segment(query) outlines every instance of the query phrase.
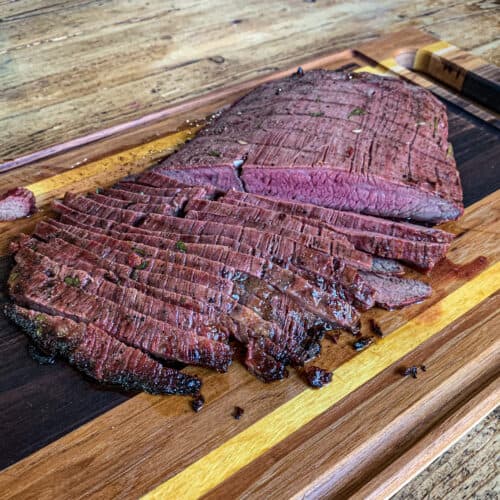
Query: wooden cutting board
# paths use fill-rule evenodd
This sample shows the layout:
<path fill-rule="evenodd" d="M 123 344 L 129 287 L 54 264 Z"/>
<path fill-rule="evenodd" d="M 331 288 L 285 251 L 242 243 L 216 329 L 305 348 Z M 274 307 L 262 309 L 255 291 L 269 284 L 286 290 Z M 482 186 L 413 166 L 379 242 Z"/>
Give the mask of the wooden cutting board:
<path fill-rule="evenodd" d="M 397 312 L 371 311 L 363 316 L 363 334 L 372 335 L 368 321 L 374 317 L 385 335 L 359 354 L 352 349 L 353 338 L 345 333 L 336 345 L 325 339 L 323 353 L 315 364 L 335 370 L 333 383 L 320 390 L 308 389 L 295 373 L 283 382 L 267 385 L 250 376 L 237 361 L 224 375 L 193 367 L 185 370 L 202 376 L 207 403 L 200 414 L 193 413 L 186 398 L 125 394 L 103 388 L 79 375 L 63 362 L 41 367 L 27 356 L 25 336 L 2 317 L 0 321 L 0 405 L 2 437 L 0 447 L 0 496 L 25 498 L 100 496 L 136 497 L 148 493 L 150 498 L 232 497 L 285 498 L 292 496 L 385 497 L 396 491 L 498 404 L 500 328 L 499 171 L 500 147 L 497 116 L 492 106 L 498 91 L 499 69 L 417 30 L 406 30 L 350 50 L 299 63 L 307 70 L 315 67 L 360 69 L 407 78 L 435 92 L 448 106 L 451 139 L 464 186 L 466 213 L 460 220 L 442 226 L 458 235 L 448 255 L 425 280 L 433 285 L 434 295 L 424 303 Z M 91 137 L 34 154 L 17 162 L 24 165 L 0 174 L 2 189 L 24 184 L 35 192 L 40 212 L 30 219 L 0 224 L 0 278 L 3 285 L 11 264 L 6 248 L 13 235 L 29 230 L 48 212 L 48 202 L 68 190 L 83 192 L 111 184 L 126 174 L 141 171 L 175 149 L 198 130 L 195 123 L 263 81 L 289 74 L 289 70 L 198 98 Z M 401 376 L 400 370 L 413 365 L 427 367 L 416 379 Z M 235 406 L 245 409 L 240 421 L 231 416 Z"/>

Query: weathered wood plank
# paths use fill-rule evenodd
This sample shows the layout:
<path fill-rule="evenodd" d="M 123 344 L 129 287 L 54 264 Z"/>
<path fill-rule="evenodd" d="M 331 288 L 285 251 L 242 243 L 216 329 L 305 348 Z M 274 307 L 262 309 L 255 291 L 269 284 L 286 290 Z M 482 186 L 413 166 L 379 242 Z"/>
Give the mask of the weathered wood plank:
<path fill-rule="evenodd" d="M 437 6 L 430 0 L 389 0 L 345 4 L 331 0 L 312 3 L 256 0 L 228 2 L 221 0 L 206 2 L 169 2 L 151 0 L 117 5 L 110 2 L 4 2 L 0 7 L 1 30 L 0 39 L 0 142 L 0 162 L 140 116 L 191 96 L 200 95 L 233 82 L 240 81 L 271 72 L 325 52 L 354 45 L 373 38 L 381 32 L 412 26 L 422 26 L 444 39 L 480 55 L 489 56 L 491 63 L 499 62 L 495 41 L 499 31 L 493 3 L 477 0 L 465 2 L 445 2 Z"/>

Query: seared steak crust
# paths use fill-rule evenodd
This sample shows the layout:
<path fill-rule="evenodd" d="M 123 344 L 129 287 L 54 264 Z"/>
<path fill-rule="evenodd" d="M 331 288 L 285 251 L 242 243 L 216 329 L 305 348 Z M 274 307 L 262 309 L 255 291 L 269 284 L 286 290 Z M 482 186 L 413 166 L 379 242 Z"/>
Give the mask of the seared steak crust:
<path fill-rule="evenodd" d="M 23 308 L 13 304 L 4 305 L 4 313 L 24 330 L 34 343 L 44 351 L 54 356 L 60 356 L 66 359 L 77 368 L 101 383 L 118 385 L 132 391 L 141 390 L 154 394 L 197 394 L 201 387 L 201 382 L 198 378 L 164 366 L 138 349 L 126 345 L 92 324 L 77 323 L 65 317 L 54 316 Z"/>

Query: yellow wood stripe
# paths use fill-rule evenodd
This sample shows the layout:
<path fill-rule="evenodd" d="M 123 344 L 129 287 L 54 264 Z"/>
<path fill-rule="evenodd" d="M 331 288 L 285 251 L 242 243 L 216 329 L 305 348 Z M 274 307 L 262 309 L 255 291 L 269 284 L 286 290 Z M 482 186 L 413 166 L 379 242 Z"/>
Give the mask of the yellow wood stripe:
<path fill-rule="evenodd" d="M 439 53 L 444 50 L 455 49 L 456 47 L 449 44 L 448 42 L 444 41 L 438 41 L 432 44 L 425 46 L 418 50 L 421 51 L 425 51 L 435 53 Z"/>
<path fill-rule="evenodd" d="M 336 370 L 333 383 L 319 390 L 308 389 L 275 410 L 153 490 L 143 497 L 148 500 L 175 498 L 191 499 L 202 496 L 329 408 L 450 324 L 485 299 L 500 289 L 500 263 L 496 263 L 473 279 L 388 336 L 342 365 Z"/>
<path fill-rule="evenodd" d="M 157 160 L 181 145 L 197 131 L 197 126 L 173 133 L 161 138 L 84 165 L 25 186 L 35 194 L 39 205 L 70 190 L 86 191 L 101 185 L 108 185 L 125 176 L 142 171 Z"/>
<path fill-rule="evenodd" d="M 384 67 L 380 65 L 375 65 L 377 66 L 364 66 L 353 71 L 356 72 L 365 72 L 374 74 L 382 76 L 391 76 L 391 74 L 390 69 L 389 71 L 387 67 Z"/>

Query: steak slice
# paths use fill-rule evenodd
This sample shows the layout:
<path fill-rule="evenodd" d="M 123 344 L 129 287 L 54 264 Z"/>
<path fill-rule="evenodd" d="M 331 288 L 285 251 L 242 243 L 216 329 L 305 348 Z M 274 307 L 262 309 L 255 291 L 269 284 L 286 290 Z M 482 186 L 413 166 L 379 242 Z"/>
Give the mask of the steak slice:
<path fill-rule="evenodd" d="M 85 197 L 68 192 L 64 195 L 64 205 L 75 210 L 91 215 L 99 216 L 104 219 L 110 219 L 129 224 L 136 224 L 146 217 L 147 213 L 107 206 Z M 53 207 L 57 207 L 60 202 L 53 202 Z"/>
<path fill-rule="evenodd" d="M 61 264 L 66 264 L 71 267 L 95 273 L 95 268 L 103 268 L 106 279 L 126 285 L 161 298 L 164 288 L 206 301 L 208 305 L 229 316 L 236 324 L 237 330 L 234 334 L 241 343 L 248 343 L 250 338 L 267 338 L 274 344 L 281 347 L 281 360 L 288 359 L 297 365 L 306 360 L 303 344 L 311 345 L 310 333 L 316 334 L 320 325 L 317 318 L 300 310 L 288 298 L 261 281 L 249 277 L 244 283 L 236 281 L 232 290 L 232 298 L 214 289 L 179 279 L 165 280 L 161 274 L 158 279 L 152 280 L 152 274 L 144 276 L 144 271 L 136 272 L 128 267 L 100 258 L 96 255 L 81 248 L 85 238 L 81 239 L 78 246 L 65 242 L 55 236 L 63 236 L 71 241 L 76 242 L 74 237 L 68 232 L 62 231 L 52 234 L 43 226 L 48 224 L 44 222 L 39 224 L 42 228 L 46 238 L 52 238 L 49 245 L 40 242 L 36 244 L 36 251 Z M 279 352 L 266 340 L 263 344 L 274 353 Z M 87 232 L 87 239 L 92 241 L 93 234 Z M 197 276 L 194 269 L 193 276 Z"/>
<path fill-rule="evenodd" d="M 179 182 L 189 184 L 212 184 L 224 190 L 233 189 L 344 210 L 396 218 L 436 222 L 456 218 L 463 212 L 462 193 L 458 172 L 447 141 L 447 119 L 445 106 L 425 90 L 400 80 L 370 75 L 316 70 L 299 77 L 294 76 L 263 84 L 238 101 L 214 120 L 196 137 L 177 152 L 167 158 L 155 171 Z"/>
<path fill-rule="evenodd" d="M 213 194 L 214 188 L 197 186 L 185 187 L 165 187 L 163 188 L 140 184 L 130 181 L 123 181 L 123 180 L 113 186 L 110 190 L 124 192 L 133 193 L 140 196 L 152 196 L 156 198 L 172 198 L 179 194 L 185 195 L 188 198 L 210 198 Z"/>
<path fill-rule="evenodd" d="M 118 385 L 127 390 L 138 390 L 156 394 L 198 394 L 201 388 L 201 381 L 195 376 L 190 376 L 172 368 L 165 367 L 138 349 L 126 345 L 92 324 L 78 323 L 64 317 L 47 315 L 36 311 L 25 309 L 13 304 L 8 304 L 3 307 L 5 315 L 23 329 L 23 330 L 39 348 L 53 356 L 61 356 L 82 372 L 101 383 Z"/>
<path fill-rule="evenodd" d="M 224 282 L 229 287 L 228 279 L 242 287 L 250 286 L 249 277 L 268 283 L 277 290 L 286 295 L 313 314 L 339 327 L 351 328 L 358 319 L 358 315 L 348 302 L 323 292 L 302 278 L 272 264 L 266 260 L 231 251 L 225 247 L 220 247 L 213 245 L 199 245 L 197 256 L 193 256 L 180 252 L 174 254 L 182 258 L 192 257 L 190 265 L 212 270 L 215 265 L 223 263 Z M 69 237 L 70 241 L 102 258 L 125 265 L 130 256 L 124 252 L 117 250 L 111 250 L 110 244 L 112 239 L 105 236 L 107 245 L 96 242 L 96 237 L 92 242 L 84 238 Z M 159 270 L 171 264 L 153 258 L 140 260 L 146 263 L 140 273 L 156 274 L 151 270 Z M 35 234 L 43 238 L 47 238 L 57 236 L 52 233 L 37 230 Z M 204 272 L 189 268 L 185 268 L 184 275 Z M 115 248 L 120 246 L 120 241 L 116 239 L 113 244 Z M 215 282 L 216 274 L 211 280 L 213 286 L 218 286 Z M 195 263 L 194 257 L 198 257 L 202 259 Z M 131 271 L 138 274 L 137 270 L 132 266 Z"/>
<path fill-rule="evenodd" d="M 118 199 L 110 196 L 99 194 L 89 193 L 86 198 L 93 200 L 109 207 L 131 210 L 136 212 L 151 213 L 157 213 L 169 215 L 175 214 L 176 211 L 172 205 L 173 199 L 168 200 L 168 203 L 162 202 L 158 204 L 150 203 L 136 203 L 128 200 Z"/>
<path fill-rule="evenodd" d="M 422 227 L 407 223 L 399 223 L 369 216 L 347 212 L 343 212 L 307 204 L 290 202 L 238 192 L 230 191 L 220 200 L 227 203 L 257 206 L 300 217 L 307 217 L 309 222 L 315 221 L 324 228 L 331 229 L 344 235 L 356 248 L 384 258 L 401 260 L 424 271 L 429 271 L 446 253 L 455 235 L 440 230 Z"/>
<path fill-rule="evenodd" d="M 22 187 L 17 187 L 0 195 L 0 221 L 10 221 L 29 216 L 35 212 L 36 209 L 34 193 L 27 189 Z"/>
<path fill-rule="evenodd" d="M 431 295 L 432 291 L 431 287 L 425 283 L 412 279 L 404 279 L 392 276 L 380 276 L 376 274 L 360 272 L 368 283 L 372 284 L 376 291 L 375 298 L 377 305 L 385 309 L 390 310 L 401 308 L 412 304 L 420 302 L 427 298 Z"/>
<path fill-rule="evenodd" d="M 398 222 L 384 218 L 325 208 L 310 204 L 286 201 L 275 198 L 230 190 L 218 200 L 227 203 L 241 202 L 247 204 L 281 212 L 300 217 L 305 217 L 311 219 L 317 219 L 339 230 L 344 229 L 353 229 L 421 242 L 438 243 L 449 243 L 454 239 L 454 235 L 439 229 L 431 228 L 406 222 Z"/>
<path fill-rule="evenodd" d="M 9 278 L 9 294 L 19 304 L 52 315 L 63 316 L 78 322 L 91 323 L 126 344 L 142 350 L 162 359 L 213 368 L 224 373 L 232 361 L 232 351 L 228 345 L 200 336 L 189 330 L 182 330 L 129 309 L 118 305 L 106 299 L 98 298 L 83 291 L 77 278 L 69 275 L 63 282 L 47 276 L 43 269 L 35 265 L 31 266 L 16 265 Z"/>
<path fill-rule="evenodd" d="M 132 309 L 152 318 L 165 322 L 178 328 L 191 330 L 200 335 L 215 340 L 224 342 L 228 340 L 229 334 L 232 330 L 232 325 L 223 318 L 218 320 L 214 317 L 184 307 L 171 304 L 145 294 L 136 289 L 113 283 L 105 278 L 105 273 L 99 272 L 88 273 L 87 271 L 74 269 L 63 264 L 61 265 L 47 257 L 36 253 L 28 247 L 23 247 L 16 254 L 16 262 L 20 265 L 26 267 L 35 264 L 51 277 L 63 281 L 68 275 L 78 280 L 80 288 L 89 294 L 107 299 L 126 308 Z"/>
<path fill-rule="evenodd" d="M 202 200 L 191 200 L 186 207 L 186 217 L 202 220 L 210 220 L 222 223 L 235 224 L 262 230 L 285 236 L 343 260 L 353 267 L 362 269 L 371 270 L 373 266 L 371 255 L 355 250 L 352 244 L 343 236 L 332 231 L 323 236 L 322 228 L 313 226 L 295 217 L 265 209 L 257 207 L 237 206 L 224 203 Z M 307 238 L 306 234 L 315 238 Z"/>
<path fill-rule="evenodd" d="M 160 175 L 153 171 L 149 171 L 141 174 L 131 181 L 135 183 L 153 188 L 169 189 L 176 188 L 182 188 L 188 196 L 191 196 L 211 198 L 220 194 L 222 191 L 210 183 L 206 184 L 194 183 L 183 183 L 171 178 Z M 192 189 L 196 186 L 201 187 L 207 192 L 204 196 L 199 192 L 188 193 L 187 189 Z"/>

